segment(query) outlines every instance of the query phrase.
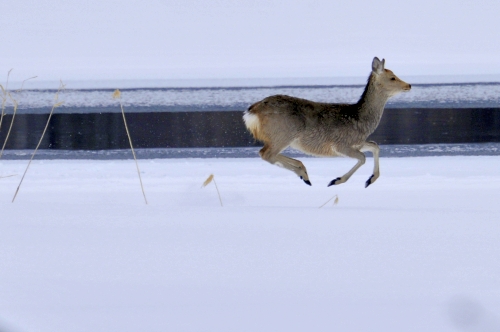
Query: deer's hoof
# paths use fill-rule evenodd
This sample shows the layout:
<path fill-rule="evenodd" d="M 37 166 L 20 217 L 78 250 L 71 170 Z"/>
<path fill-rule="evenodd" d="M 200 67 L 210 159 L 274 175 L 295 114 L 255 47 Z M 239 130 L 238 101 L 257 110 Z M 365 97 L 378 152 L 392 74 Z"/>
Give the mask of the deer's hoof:
<path fill-rule="evenodd" d="M 307 185 L 312 186 L 311 182 L 308 180 L 304 180 L 302 176 L 300 176 L 300 180 L 301 178 Z"/>
<path fill-rule="evenodd" d="M 374 176 L 373 174 L 366 182 L 365 184 L 365 188 L 366 188 L 373 183 L 372 180 Z"/>
<path fill-rule="evenodd" d="M 328 185 L 328 187 L 333 186 L 331 185 L 336 185 L 339 180 L 340 182 L 341 178 L 339 177 L 331 181 Z"/>

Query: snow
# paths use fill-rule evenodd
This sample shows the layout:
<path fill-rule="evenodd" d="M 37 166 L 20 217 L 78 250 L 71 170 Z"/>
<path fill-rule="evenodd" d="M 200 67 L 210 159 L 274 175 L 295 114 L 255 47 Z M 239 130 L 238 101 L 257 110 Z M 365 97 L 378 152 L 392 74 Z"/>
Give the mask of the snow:
<path fill-rule="evenodd" d="M 326 184 L 352 167 L 354 161 L 304 158 L 313 186 L 309 188 L 289 172 L 254 158 L 228 159 L 159 159 L 139 160 L 149 205 L 144 204 L 134 163 L 130 160 L 34 160 L 14 204 L 12 198 L 28 161 L 24 160 L 0 160 L 0 331 L 496 331 L 500 330 L 500 257 L 499 156 L 445 156 L 439 157 L 381 158 L 381 178 L 366 190 L 363 184 L 371 174 L 372 158 L 344 185 L 327 189 Z M 50 107 L 60 78 L 69 85 L 62 99 L 66 106 L 102 107 L 112 103 L 111 91 L 70 90 L 128 88 L 364 84 L 373 56 L 385 57 L 388 68 L 410 83 L 500 82 L 499 2 L 492 0 L 468 2 L 422 0 L 417 2 L 300 0 L 291 2 L 276 0 L 203 1 L 199 0 L 90 0 L 86 2 L 18 0 L 2 5 L 2 43 L 0 81 L 4 87 L 8 71 L 12 68 L 9 87 L 16 90 L 27 77 L 39 76 L 23 85 L 27 89 L 52 89 L 13 93 L 22 108 Z M 359 97 L 361 87 L 297 88 L 268 89 L 138 90 L 123 92 L 126 105 L 213 105 L 226 107 L 247 104 L 278 92 L 317 100 L 351 102 Z M 399 97 L 414 105 L 427 101 L 498 105 L 498 84 L 418 87 Z M 213 172 L 224 206 L 220 206 L 214 183 L 202 189 L 201 184 Z M 337 195 L 339 204 L 320 206 Z"/>
<path fill-rule="evenodd" d="M 408 75 L 465 77 L 472 75 L 500 75 L 500 49 L 497 14 L 500 8 L 498 1 L 486 0 L 467 2 L 425 0 L 404 2 L 393 0 L 370 2 L 363 0 L 340 2 L 325 0 L 297 0 L 292 2 L 279 0 L 221 0 L 213 1 L 191 0 L 182 1 L 92 0 L 83 2 L 58 0 L 39 1 L 33 0 L 19 0 L 2 5 L 2 50 L 0 54 L 1 74 L 14 67 L 12 79 L 19 81 L 37 75 L 39 81 L 78 80 L 82 81 L 131 80 L 265 79 L 345 77 L 365 77 L 374 56 L 387 59 L 387 67 L 403 78 Z"/>
<path fill-rule="evenodd" d="M 144 107 L 147 111 L 210 110 L 243 110 L 255 102 L 271 95 L 284 94 L 321 102 L 354 103 L 358 101 L 364 89 L 364 85 L 356 86 L 324 86 L 290 87 L 228 88 L 185 88 L 163 89 L 140 89 L 122 90 L 122 101 L 125 106 L 137 107 L 128 111 L 135 111 Z M 413 85 L 411 92 L 400 94 L 389 100 L 388 107 L 431 107 L 435 108 L 448 107 L 498 107 L 500 103 L 500 84 L 496 83 L 483 84 Z M 112 98 L 112 90 L 74 90 L 68 89 L 60 93 L 60 100 L 64 101 L 64 107 L 57 112 L 74 112 L 73 108 L 85 108 L 85 112 L 102 112 L 102 107 L 108 107 L 110 112 L 119 112 L 118 102 Z M 20 112 L 24 113 L 35 112 L 50 112 L 54 101 L 55 90 L 25 90 L 11 93 L 18 103 Z M 12 107 L 12 103 L 9 99 L 5 105 Z"/>
<path fill-rule="evenodd" d="M 134 89 L 141 88 L 145 89 L 158 88 L 230 88 L 261 87 L 305 86 L 362 85 L 366 82 L 369 70 L 361 76 L 341 76 L 293 77 L 241 78 L 179 79 L 105 79 L 95 80 L 89 79 L 85 80 L 69 79 L 64 78 L 63 82 L 67 89 Z M 465 84 L 484 83 L 500 83 L 500 74 L 483 74 L 427 75 L 405 75 L 400 77 L 411 84 L 448 84 L 461 83 Z M 60 84 L 60 80 L 42 80 L 38 78 L 20 82 L 20 74 L 14 69 L 10 79 L 10 86 L 18 89 L 22 86 L 24 90 L 56 90 Z"/>
<path fill-rule="evenodd" d="M 497 261 L 500 254 L 500 208 L 498 204 L 500 156 L 382 158 L 380 179 L 366 190 L 363 183 L 371 174 L 372 158 L 346 183 L 336 187 L 325 187 L 330 180 L 345 173 L 355 163 L 348 159 L 301 158 L 308 169 L 313 187 L 306 186 L 293 174 L 256 158 L 230 159 L 160 159 L 138 160 L 149 205 L 144 203 L 133 160 L 34 160 L 15 201 L 11 202 L 27 160 L 0 160 L 0 196 L 2 216 L 0 223 L 0 331 L 405 331 L 496 331 L 500 329 L 500 266 Z M 224 206 L 220 206 L 214 182 L 201 189 L 202 183 L 213 172 Z M 336 194 L 339 203 L 318 208 Z"/>

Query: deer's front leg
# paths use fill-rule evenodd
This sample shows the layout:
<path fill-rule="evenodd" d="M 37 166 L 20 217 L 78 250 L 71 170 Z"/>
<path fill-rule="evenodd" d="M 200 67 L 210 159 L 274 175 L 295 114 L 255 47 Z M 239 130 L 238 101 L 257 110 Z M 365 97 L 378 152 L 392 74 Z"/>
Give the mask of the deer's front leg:
<path fill-rule="evenodd" d="M 331 181 L 328 185 L 329 186 L 341 184 L 347 181 L 361 166 L 365 163 L 366 159 L 365 155 L 361 152 L 360 151 L 350 147 L 349 148 L 337 149 L 338 153 L 345 156 L 353 158 L 358 160 L 358 161 L 354 167 L 348 172 L 341 177 L 339 177 Z"/>
<path fill-rule="evenodd" d="M 365 188 L 366 188 L 373 183 L 378 179 L 380 175 L 379 166 L 379 158 L 380 148 L 375 142 L 371 141 L 369 142 L 364 142 L 366 143 L 362 146 L 361 151 L 363 152 L 367 151 L 372 153 L 374 158 L 374 167 L 372 176 L 367 180 L 365 184 Z"/>

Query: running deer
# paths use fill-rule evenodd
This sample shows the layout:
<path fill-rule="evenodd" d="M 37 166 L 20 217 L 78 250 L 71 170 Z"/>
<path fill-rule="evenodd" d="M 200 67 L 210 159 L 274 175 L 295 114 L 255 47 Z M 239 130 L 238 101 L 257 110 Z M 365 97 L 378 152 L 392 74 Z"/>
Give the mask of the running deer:
<path fill-rule="evenodd" d="M 268 162 L 290 170 L 299 176 L 306 184 L 311 185 L 306 169 L 301 161 L 284 156 L 281 152 L 289 146 L 311 155 L 325 157 L 343 156 L 358 159 L 356 165 L 344 175 L 331 181 L 328 186 L 336 185 L 346 182 L 365 162 L 366 157 L 363 152 L 372 152 L 374 159 L 373 175 L 364 183 L 366 188 L 377 180 L 380 174 L 379 169 L 379 147 L 375 142 L 366 141 L 367 137 L 374 132 L 378 125 L 383 113 L 385 105 L 389 98 L 401 92 L 411 90 L 411 85 L 401 80 L 391 71 L 385 68 L 385 58 L 381 62 L 376 56 L 372 63 L 372 70 L 364 91 L 359 100 L 356 104 L 345 104 L 321 103 L 284 95 L 276 95 L 268 97 L 250 106 L 243 117 L 246 126 L 255 139 L 263 142 L 264 146 L 259 153 L 262 159 Z"/>

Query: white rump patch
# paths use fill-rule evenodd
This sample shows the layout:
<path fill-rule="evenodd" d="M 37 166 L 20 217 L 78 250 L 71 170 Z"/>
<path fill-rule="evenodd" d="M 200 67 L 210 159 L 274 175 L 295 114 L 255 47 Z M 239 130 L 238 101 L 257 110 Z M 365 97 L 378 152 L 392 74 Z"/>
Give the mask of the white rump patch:
<path fill-rule="evenodd" d="M 245 111 L 243 116 L 243 120 L 244 120 L 246 126 L 251 132 L 258 131 L 259 129 L 260 124 L 258 116 L 247 111 Z"/>

